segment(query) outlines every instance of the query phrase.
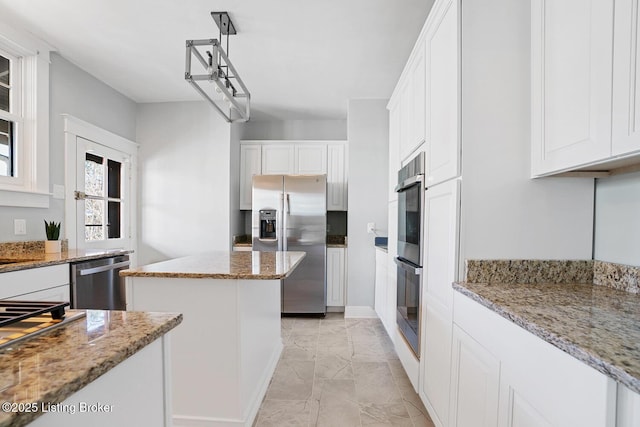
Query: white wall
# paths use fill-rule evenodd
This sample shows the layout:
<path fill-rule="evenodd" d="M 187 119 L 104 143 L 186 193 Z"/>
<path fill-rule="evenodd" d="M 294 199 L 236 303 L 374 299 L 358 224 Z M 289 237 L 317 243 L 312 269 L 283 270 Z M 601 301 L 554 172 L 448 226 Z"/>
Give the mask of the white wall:
<path fill-rule="evenodd" d="M 50 75 L 50 190 L 54 184 L 64 185 L 64 139 L 62 114 L 69 114 L 131 140 L 135 140 L 136 114 L 136 104 L 131 100 L 54 52 L 51 56 Z M 62 231 L 64 236 L 65 229 L 64 212 L 64 200 L 50 198 L 50 209 L 0 207 L 0 241 L 45 240 L 43 219 L 63 222 Z M 13 232 L 13 220 L 18 218 L 27 220 L 27 235 L 15 236 Z"/>
<path fill-rule="evenodd" d="M 604 261 L 636 266 L 640 267 L 640 172 L 622 175 L 596 180 L 594 259 Z"/>
<path fill-rule="evenodd" d="M 230 149 L 231 127 L 205 101 L 138 104 L 136 141 L 140 144 L 139 157 L 139 265 L 207 251 L 230 249 Z"/>
<path fill-rule="evenodd" d="M 547 178 L 531 180 L 530 175 L 530 7 L 529 3 L 509 0 L 493 1 L 494 7 L 488 9 L 482 0 L 468 0 L 462 10 L 463 29 L 462 85 L 463 89 L 462 122 L 462 185 L 461 260 L 482 258 L 497 259 L 591 259 L 593 218 L 593 179 L 577 178 Z"/>
<path fill-rule="evenodd" d="M 366 232 L 367 223 L 374 222 L 380 236 L 387 236 L 388 182 L 388 144 L 389 138 L 387 100 L 350 100 L 348 110 L 349 181 L 348 200 L 349 209 L 347 222 L 348 234 L 348 257 L 347 306 L 374 306 L 375 253 L 374 244 L 374 235 Z"/>
<path fill-rule="evenodd" d="M 289 121 L 274 121 L 250 122 L 240 125 L 240 139 L 249 140 L 347 140 L 347 124 L 346 120 L 291 120 Z"/>

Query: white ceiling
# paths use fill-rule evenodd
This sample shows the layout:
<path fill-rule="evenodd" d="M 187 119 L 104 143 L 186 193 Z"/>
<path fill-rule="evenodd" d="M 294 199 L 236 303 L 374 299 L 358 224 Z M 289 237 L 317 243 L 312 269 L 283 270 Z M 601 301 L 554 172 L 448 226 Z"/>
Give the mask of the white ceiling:
<path fill-rule="evenodd" d="M 184 80 L 185 40 L 218 38 L 218 28 L 210 16 L 210 11 L 228 11 L 238 31 L 229 41 L 229 57 L 252 94 L 252 120 L 346 119 L 347 101 L 352 98 L 389 98 L 432 4 L 432 0 L 128 0 L 0 0 L 0 15 L 8 22 L 24 28 L 54 46 L 62 56 L 137 102 L 154 102 L 200 100 L 199 96 Z"/>

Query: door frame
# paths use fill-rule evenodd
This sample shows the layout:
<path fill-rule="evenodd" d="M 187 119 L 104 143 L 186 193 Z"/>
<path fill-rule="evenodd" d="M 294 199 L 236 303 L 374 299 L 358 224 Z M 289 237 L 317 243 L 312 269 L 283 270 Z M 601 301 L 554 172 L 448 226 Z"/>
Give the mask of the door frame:
<path fill-rule="evenodd" d="M 75 192 L 77 168 L 77 138 L 79 137 L 127 154 L 131 157 L 130 183 L 129 220 L 129 235 L 130 247 L 124 249 L 137 251 L 137 157 L 139 144 L 127 139 L 68 114 L 63 114 L 65 150 L 65 205 L 63 233 L 69 244 L 69 249 L 85 249 L 77 247 L 77 224 Z M 132 266 L 136 259 L 132 258 Z"/>

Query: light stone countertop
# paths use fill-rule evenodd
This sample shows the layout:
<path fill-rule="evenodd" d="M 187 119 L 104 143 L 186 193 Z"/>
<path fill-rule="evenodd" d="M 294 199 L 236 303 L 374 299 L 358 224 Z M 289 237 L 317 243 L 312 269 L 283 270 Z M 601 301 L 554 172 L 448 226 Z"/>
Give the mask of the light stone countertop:
<path fill-rule="evenodd" d="M 95 259 L 128 254 L 134 252 L 130 250 L 118 249 L 106 249 L 104 250 L 71 250 L 58 253 L 30 252 L 14 254 L 8 254 L 0 253 L 0 260 L 5 261 L 16 261 L 9 264 L 0 264 L 0 273 L 49 266 Z"/>
<path fill-rule="evenodd" d="M 38 408 L 47 403 L 55 404 L 61 402 L 177 326 L 182 322 L 182 314 L 168 313 L 134 312 L 89 310 L 86 317 L 71 321 L 43 333 L 0 350 L 0 377 L 2 381 L 2 391 L 0 391 L 0 402 L 27 403 L 37 403 Z M 0 427 L 9 426 L 16 427 L 26 425 L 42 413 L 25 412 L 15 413 L 0 411 Z M 87 322 L 91 322 L 91 328 L 87 328 Z"/>
<path fill-rule="evenodd" d="M 588 270 L 593 268 L 592 262 L 568 262 L 570 276 L 579 280 L 560 283 L 555 280 L 543 281 L 552 278 L 547 275 L 553 268 L 547 270 L 542 263 L 539 269 L 531 268 L 532 263 L 515 261 L 519 274 L 513 274 L 514 261 L 506 272 L 519 277 L 519 281 L 513 280 L 501 281 L 511 276 L 493 262 L 491 267 L 500 274 L 486 274 L 483 282 L 462 282 L 453 284 L 454 289 L 562 350 L 640 394 L 640 294 L 614 289 L 615 283 L 607 286 L 584 282 L 588 279 L 598 283 L 599 269 L 621 268 L 615 265 L 603 266 L 596 261 L 596 278 L 588 277 Z M 553 277 L 566 276 L 559 269 L 553 273 Z M 467 271 L 467 279 L 480 275 Z M 536 270 L 533 275 L 529 275 L 523 266 L 530 270 Z M 558 266 L 558 262 L 553 263 L 554 268 Z"/>
<path fill-rule="evenodd" d="M 121 271 L 120 275 L 126 277 L 194 278 L 225 279 L 243 279 L 272 280 L 283 279 L 289 276 L 306 255 L 306 253 L 293 251 L 283 252 L 236 251 L 232 252 L 219 251 L 195 255 L 151 264 L 136 268 Z"/>

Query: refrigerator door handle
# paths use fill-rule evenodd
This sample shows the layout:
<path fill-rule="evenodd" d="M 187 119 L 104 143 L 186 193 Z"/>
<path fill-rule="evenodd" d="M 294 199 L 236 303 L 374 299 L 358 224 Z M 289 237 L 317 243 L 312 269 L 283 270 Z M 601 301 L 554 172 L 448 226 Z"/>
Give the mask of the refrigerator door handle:
<path fill-rule="evenodd" d="M 285 197 L 284 193 L 280 193 L 279 198 L 278 217 L 279 215 L 278 221 L 277 232 L 276 230 L 277 235 L 276 237 L 278 241 L 277 250 L 279 251 L 283 251 L 286 232 L 285 216 L 283 212 L 284 204 L 284 197 Z"/>
<path fill-rule="evenodd" d="M 290 213 L 290 196 L 288 192 L 286 195 L 286 214 L 289 215 Z"/>
<path fill-rule="evenodd" d="M 288 223 L 288 216 L 290 211 L 289 202 L 289 193 L 283 194 L 283 205 L 286 203 L 286 211 L 283 206 L 283 219 L 281 231 L 282 233 L 281 244 L 282 242 L 281 251 L 287 251 L 288 249 L 287 233 Z"/>

